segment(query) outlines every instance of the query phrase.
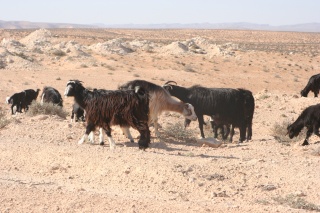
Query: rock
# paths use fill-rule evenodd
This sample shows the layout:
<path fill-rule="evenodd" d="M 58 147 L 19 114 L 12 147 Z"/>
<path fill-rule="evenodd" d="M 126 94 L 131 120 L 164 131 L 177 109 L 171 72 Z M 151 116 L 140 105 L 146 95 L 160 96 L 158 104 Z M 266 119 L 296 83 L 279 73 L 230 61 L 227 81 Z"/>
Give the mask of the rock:
<path fill-rule="evenodd" d="M 262 190 L 267 191 L 271 191 L 277 189 L 276 186 L 275 186 L 272 184 L 267 184 L 269 185 L 262 186 Z"/>
<path fill-rule="evenodd" d="M 222 141 L 219 141 L 214 138 L 210 137 L 211 138 L 204 138 L 198 139 L 196 140 L 198 144 L 203 145 L 205 144 L 206 145 L 210 147 L 217 148 L 221 146 L 222 145 Z"/>
<path fill-rule="evenodd" d="M 297 191 L 292 194 L 298 197 L 303 197 L 307 195 L 303 192 L 301 191 Z"/>

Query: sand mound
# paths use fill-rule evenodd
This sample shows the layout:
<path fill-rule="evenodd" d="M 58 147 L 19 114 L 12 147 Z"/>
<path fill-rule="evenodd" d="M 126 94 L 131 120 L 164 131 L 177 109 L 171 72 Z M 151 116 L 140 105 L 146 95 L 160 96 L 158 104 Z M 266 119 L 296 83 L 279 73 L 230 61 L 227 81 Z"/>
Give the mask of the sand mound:
<path fill-rule="evenodd" d="M 91 55 L 85 52 L 85 47 L 84 47 L 76 42 L 74 41 L 69 41 L 67 42 L 62 42 L 54 46 L 55 50 L 54 48 L 53 52 L 59 52 L 67 54 L 69 57 L 78 58 L 91 57 Z"/>
<path fill-rule="evenodd" d="M 133 52 L 133 50 L 121 39 L 114 39 L 107 41 L 108 42 L 94 44 L 89 47 L 91 49 L 97 53 L 100 54 L 114 54 L 125 55 Z"/>
<path fill-rule="evenodd" d="M 129 43 L 130 48 L 136 52 L 137 51 L 141 51 L 139 50 L 150 52 L 154 52 L 158 46 L 154 43 L 150 41 L 146 40 L 134 40 L 130 42 Z"/>
<path fill-rule="evenodd" d="M 48 46 L 51 42 L 50 41 L 51 36 L 52 36 L 51 32 L 45 29 L 40 29 L 33 32 L 24 38 L 20 40 L 21 43 L 25 45 L 29 48 L 38 47 Z"/>
<path fill-rule="evenodd" d="M 236 56 L 236 52 L 239 48 L 237 44 L 231 43 L 225 43 L 220 45 L 214 44 L 208 45 L 208 55 L 211 56 L 222 56 L 227 57 L 234 56 L 232 57 Z"/>
<path fill-rule="evenodd" d="M 0 66 L 2 69 L 5 68 L 25 68 L 29 69 L 37 67 L 37 65 L 33 65 L 33 63 L 34 59 L 29 55 L 29 52 L 27 48 L 22 44 L 18 41 L 10 39 L 3 39 L 1 43 L 0 50 L 0 57 L 1 57 L 0 61 Z"/>
<path fill-rule="evenodd" d="M 188 53 L 188 47 L 186 45 L 179 41 L 175 42 L 173 42 L 170 44 L 163 47 L 160 52 L 170 54 L 184 54 Z"/>
<path fill-rule="evenodd" d="M 159 51 L 163 53 L 176 55 L 183 54 L 206 54 L 206 50 L 199 46 L 198 41 L 200 41 L 200 38 L 196 38 L 198 39 L 191 39 L 184 41 L 177 41 L 163 47 L 161 47 L 163 48 Z M 202 39 L 203 43 L 205 39 Z"/>

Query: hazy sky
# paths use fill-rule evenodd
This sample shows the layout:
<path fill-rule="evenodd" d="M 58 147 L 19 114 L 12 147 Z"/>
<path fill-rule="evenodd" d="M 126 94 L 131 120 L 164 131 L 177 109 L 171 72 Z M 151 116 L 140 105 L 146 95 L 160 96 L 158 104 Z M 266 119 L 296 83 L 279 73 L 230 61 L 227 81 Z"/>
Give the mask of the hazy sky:
<path fill-rule="evenodd" d="M 157 0 L 91 0 L 89 1 L 79 0 L 0 0 L 0 20 L 9 21 L 21 21 L 44 22 L 85 24 L 101 23 L 106 24 L 127 24 L 131 23 L 136 24 L 187 23 L 205 23 L 249 22 L 258 24 L 285 25 L 316 22 L 320 23 L 320 0 Z"/>

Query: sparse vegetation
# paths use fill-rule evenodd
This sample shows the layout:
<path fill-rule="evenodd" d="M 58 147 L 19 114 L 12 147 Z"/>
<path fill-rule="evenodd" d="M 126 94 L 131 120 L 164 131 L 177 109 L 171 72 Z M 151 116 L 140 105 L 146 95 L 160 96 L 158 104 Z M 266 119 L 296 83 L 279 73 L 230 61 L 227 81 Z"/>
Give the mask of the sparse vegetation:
<path fill-rule="evenodd" d="M 22 52 L 20 53 L 13 53 L 13 55 L 20 57 L 31 62 L 33 62 L 33 59 L 29 57 L 23 53 Z"/>
<path fill-rule="evenodd" d="M 4 128 L 6 126 L 10 123 L 10 120 L 6 118 L 5 113 L 6 112 L 3 112 L 0 108 L 0 129 Z"/>
<path fill-rule="evenodd" d="M 273 198 L 274 201 L 281 205 L 288 205 L 292 208 L 297 209 L 304 209 L 304 210 L 320 212 L 320 206 L 318 206 L 312 203 L 307 202 L 307 201 L 300 197 L 295 195 L 290 194 L 285 197 L 281 197 L 281 196 Z"/>
<path fill-rule="evenodd" d="M 184 68 L 184 71 L 189 72 L 196 72 L 190 65 L 186 65 Z"/>
<path fill-rule="evenodd" d="M 290 142 L 294 142 L 302 140 L 305 136 L 306 135 L 306 131 L 304 130 L 301 131 L 298 137 L 296 137 L 292 139 L 291 140 L 287 134 L 287 128 L 291 123 L 287 120 L 286 120 L 281 123 L 278 123 L 278 122 L 274 124 L 271 130 L 272 134 L 277 141 L 281 143 L 285 143 L 289 144 Z M 284 117 L 283 115 L 282 117 Z"/>
<path fill-rule="evenodd" d="M 66 53 L 63 51 L 59 49 L 56 49 L 52 51 L 52 55 L 60 57 L 66 56 Z"/>
<path fill-rule="evenodd" d="M 80 67 L 81 68 L 87 68 L 89 67 L 85 64 L 81 64 Z"/>
<path fill-rule="evenodd" d="M 267 94 L 264 94 L 262 95 L 257 99 L 262 100 L 269 98 L 271 96 Z"/>
<path fill-rule="evenodd" d="M 39 102 L 33 101 L 29 107 L 29 109 L 27 112 L 27 114 L 31 116 L 35 116 L 40 114 L 49 115 L 56 115 L 60 117 L 65 119 L 66 118 L 68 114 L 62 107 L 55 105 L 54 105 L 51 103 L 43 103 L 43 105 L 42 106 Z"/>
<path fill-rule="evenodd" d="M 194 138 L 194 133 L 193 131 L 189 129 L 185 129 L 182 123 L 178 122 L 167 126 L 163 129 L 163 135 L 166 137 L 172 137 L 182 139 L 182 140 Z"/>

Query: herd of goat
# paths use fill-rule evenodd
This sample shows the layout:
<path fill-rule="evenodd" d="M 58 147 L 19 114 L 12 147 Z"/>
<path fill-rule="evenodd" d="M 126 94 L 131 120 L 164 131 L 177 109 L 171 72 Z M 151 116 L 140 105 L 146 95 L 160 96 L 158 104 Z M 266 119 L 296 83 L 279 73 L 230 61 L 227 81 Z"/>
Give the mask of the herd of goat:
<path fill-rule="evenodd" d="M 81 81 L 77 80 L 71 80 L 67 82 L 64 95 L 68 97 L 74 97 L 71 119 L 86 121 L 86 129 L 84 134 L 78 143 L 81 144 L 88 139 L 92 143 L 94 143 L 94 132 L 97 127 L 100 131 L 99 138 L 100 145 L 104 145 L 104 131 L 107 136 L 111 149 L 115 148 L 115 143 L 111 135 L 111 126 L 119 125 L 126 137 L 132 142 L 135 142 L 129 130 L 130 126 L 140 133 L 138 144 L 140 149 L 144 149 L 148 148 L 150 141 L 150 125 L 154 125 L 155 135 L 159 136 L 158 116 L 165 111 L 171 111 L 176 112 L 184 116 L 185 120 L 184 124 L 186 128 L 192 121 L 198 120 L 201 137 L 205 138 L 203 127 L 206 124 L 204 120 L 204 115 L 210 116 L 210 121 L 214 134 L 214 138 L 218 137 L 219 128 L 223 139 L 233 140 L 234 128 L 239 128 L 240 134 L 239 142 L 252 139 L 252 123 L 255 106 L 255 101 L 251 91 L 244 89 L 220 88 L 209 88 L 196 85 L 188 88 L 179 86 L 173 81 L 168 81 L 162 86 L 143 80 L 136 80 L 130 81 L 122 85 L 116 90 L 95 89 L 91 90 L 84 87 Z M 308 140 L 312 133 L 319 136 L 320 118 L 320 104 L 307 107 L 293 123 L 287 127 L 289 137 L 292 138 L 298 136 L 301 130 L 305 127 L 307 128 L 307 135 L 302 145 L 309 145 Z M 40 90 L 29 89 L 14 94 L 6 99 L 6 103 L 11 104 L 11 113 L 14 114 L 14 107 L 16 107 L 16 112 L 28 111 L 29 105 L 38 97 Z M 47 86 L 43 88 L 40 98 L 42 104 L 46 102 L 50 103 L 63 107 L 63 100 L 59 92 L 55 88 Z M 306 97 L 311 90 L 316 98 L 318 96 L 320 85 L 320 73 L 311 77 L 305 88 L 301 92 L 301 96 Z"/>

